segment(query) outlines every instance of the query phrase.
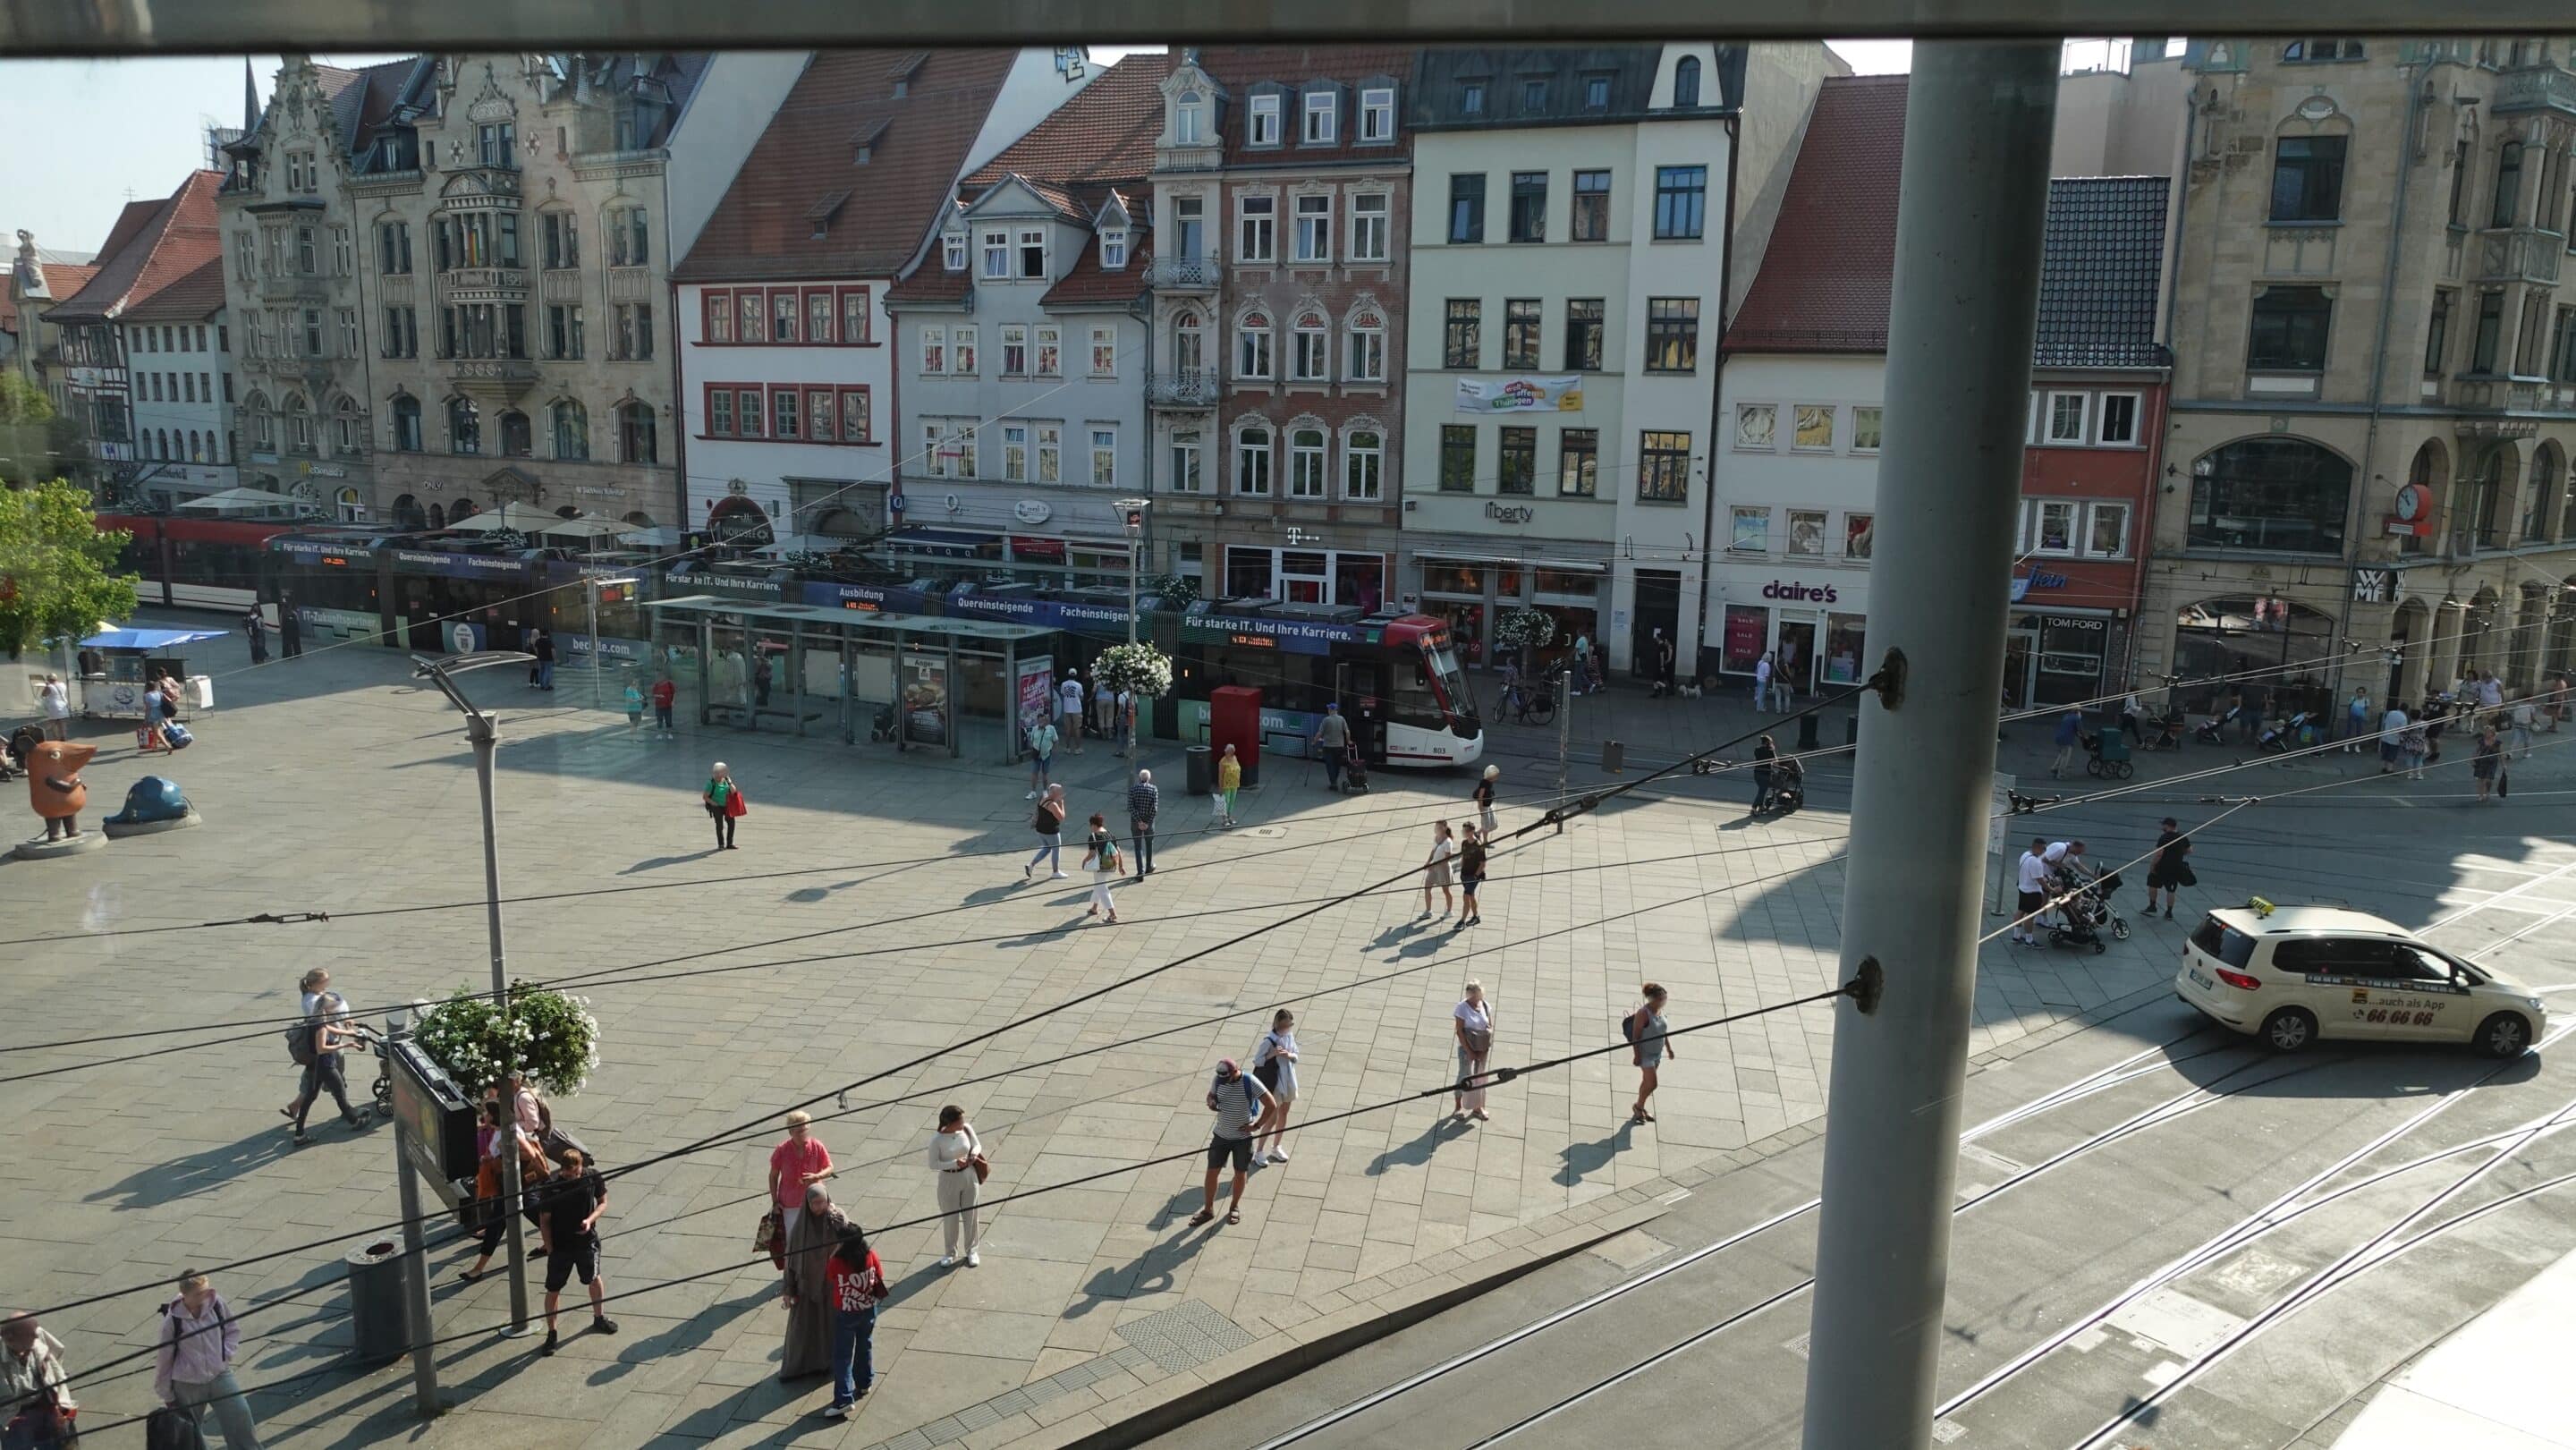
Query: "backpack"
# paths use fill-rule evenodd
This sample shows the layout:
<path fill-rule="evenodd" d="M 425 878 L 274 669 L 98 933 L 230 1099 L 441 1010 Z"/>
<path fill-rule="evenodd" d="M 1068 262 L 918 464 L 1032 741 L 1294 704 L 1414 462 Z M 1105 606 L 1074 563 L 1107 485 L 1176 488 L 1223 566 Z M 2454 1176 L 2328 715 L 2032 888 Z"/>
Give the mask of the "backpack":
<path fill-rule="evenodd" d="M 1619 1024 L 1622 1037 L 1625 1041 L 1633 1045 L 1638 1041 L 1638 1013 L 1633 1011 L 1621 1018 Z"/>
<path fill-rule="evenodd" d="M 1260 1061 L 1252 1075 L 1262 1086 L 1275 1092 L 1279 1084 L 1282 1064 L 1282 1060 L 1274 1053 Z M 1275 1034 L 1266 1034 L 1262 1046 L 1271 1042 Z"/>
<path fill-rule="evenodd" d="M 199 1428 L 186 1412 L 166 1406 L 155 1408 L 145 1421 L 145 1450 L 206 1450 L 206 1443 Z"/>
<path fill-rule="evenodd" d="M 309 1018 L 286 1029 L 284 1036 L 291 1063 L 301 1067 L 311 1067 L 316 1059 L 316 1023 Z"/>

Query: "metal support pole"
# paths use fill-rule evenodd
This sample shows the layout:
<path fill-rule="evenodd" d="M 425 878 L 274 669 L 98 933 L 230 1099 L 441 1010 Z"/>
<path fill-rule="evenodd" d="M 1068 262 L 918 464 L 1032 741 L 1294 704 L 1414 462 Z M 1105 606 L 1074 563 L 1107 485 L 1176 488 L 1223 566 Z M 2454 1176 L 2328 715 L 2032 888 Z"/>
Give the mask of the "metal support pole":
<path fill-rule="evenodd" d="M 601 645 L 597 617 L 598 582 L 594 579 L 584 581 L 584 592 L 587 630 L 589 638 L 589 662 L 593 681 L 594 709 L 604 706 Z"/>
<path fill-rule="evenodd" d="M 441 1412 L 433 1338 L 424 1237 L 422 1230 L 422 1204 L 408 1149 L 409 1132 L 399 1115 L 394 1121 L 395 1169 L 398 1182 L 405 1264 L 406 1319 L 414 1373 L 417 1408 L 422 1418 L 433 1418 Z"/>
<path fill-rule="evenodd" d="M 2054 42 L 1920 42 L 1915 48 L 1904 146 L 1886 388 L 1888 446 L 1878 477 L 1880 551 L 1873 565 L 1873 640 L 1892 676 L 1863 708 L 1848 862 L 1841 979 L 1884 976 L 1876 999 L 1837 1002 L 1803 1440 L 1806 1450 L 1925 1450 L 1930 1443 L 1978 934 L 1989 776 L 1980 769 L 1921 770 L 1918 761 L 1989 759 L 1997 727 L 2003 636 L 2026 412 L 2060 46 Z"/>
<path fill-rule="evenodd" d="M 518 1209 L 522 1196 L 515 1101 L 518 1088 L 503 931 L 497 851 L 497 827 L 494 800 L 494 759 L 497 743 L 497 721 L 475 711 L 466 717 L 476 759 L 483 831 L 491 983 L 503 1020 L 504 1059 L 502 1066 L 505 1123 L 514 1139 L 502 1151 L 501 1207 L 506 1216 L 511 1322 L 504 1337 L 515 1337 L 529 1332 L 529 1311 L 523 1219 Z"/>
<path fill-rule="evenodd" d="M 1564 803 L 1568 789 L 1568 759 L 1569 755 L 1573 665 L 1570 655 L 1568 666 L 1559 677 L 1557 763 L 1555 790 L 1558 805 Z"/>

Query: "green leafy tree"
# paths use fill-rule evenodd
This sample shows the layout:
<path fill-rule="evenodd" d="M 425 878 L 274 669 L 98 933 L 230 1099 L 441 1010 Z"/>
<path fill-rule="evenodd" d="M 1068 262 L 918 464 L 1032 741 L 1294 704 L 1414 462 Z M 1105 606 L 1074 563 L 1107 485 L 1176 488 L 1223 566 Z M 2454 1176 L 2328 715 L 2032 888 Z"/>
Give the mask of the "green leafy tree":
<path fill-rule="evenodd" d="M 0 484 L 25 488 L 40 479 L 53 477 L 63 472 L 63 461 L 77 453 L 77 431 L 69 420 L 59 416 L 46 394 L 15 372 L 0 372 Z"/>
<path fill-rule="evenodd" d="M 123 621 L 136 611 L 138 577 L 114 572 L 119 554 L 130 536 L 124 532 L 99 533 L 87 494 L 59 480 L 0 492 L 0 646 L 14 656 L 46 637 L 87 635 L 103 621 Z"/>

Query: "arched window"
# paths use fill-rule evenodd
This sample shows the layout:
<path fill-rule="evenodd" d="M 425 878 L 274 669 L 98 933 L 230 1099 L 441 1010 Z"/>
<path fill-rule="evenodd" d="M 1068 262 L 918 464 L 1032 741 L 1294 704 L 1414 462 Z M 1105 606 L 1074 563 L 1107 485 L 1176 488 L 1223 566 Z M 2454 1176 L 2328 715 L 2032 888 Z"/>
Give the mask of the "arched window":
<path fill-rule="evenodd" d="M 426 521 L 428 528 L 434 530 L 446 528 L 447 519 L 442 505 L 434 503 L 429 508 Z"/>
<path fill-rule="evenodd" d="M 716 502 L 708 518 L 708 530 L 725 543 L 746 547 L 758 547 L 772 542 L 774 536 L 767 514 L 748 497 L 732 496 Z"/>
<path fill-rule="evenodd" d="M 1346 435 L 1344 446 L 1345 473 L 1344 498 L 1354 502 L 1378 502 L 1383 500 L 1382 470 L 1384 449 L 1382 432 L 1372 428 L 1353 430 Z"/>
<path fill-rule="evenodd" d="M 299 394 L 290 394 L 286 400 L 287 444 L 290 451 L 307 454 L 314 452 L 313 420 L 306 400 Z"/>
<path fill-rule="evenodd" d="M 2196 460 L 2187 538 L 2192 546 L 2273 552 L 2341 554 L 2344 543 L 2345 517 L 2354 470 L 2342 457 L 2312 441 L 2292 436 L 2261 436 L 2233 442 Z"/>
<path fill-rule="evenodd" d="M 2510 444 L 2500 443 L 2489 447 L 2468 483 L 2461 509 L 2452 520 L 2454 553 L 2474 548 L 2496 548 L 2507 542 L 2502 532 L 2504 502 L 2514 481 L 2516 459 Z"/>
<path fill-rule="evenodd" d="M 1307 310 L 1299 314 L 1295 323 L 1292 362 L 1292 377 L 1300 381 L 1322 382 L 1329 376 L 1329 342 L 1325 320 L 1320 310 Z"/>
<path fill-rule="evenodd" d="M 1700 104 L 1701 66 L 1697 57 L 1685 56 L 1678 60 L 1675 71 L 1673 103 L 1674 107 L 1695 107 Z"/>
<path fill-rule="evenodd" d="M 2198 713 L 2223 711 L 2222 695 L 2242 690 L 2249 712 L 2285 715 L 2301 709 L 2322 713 L 2330 703 L 2326 682 L 2330 668 L 2342 658 L 2333 618 L 2312 608 L 2269 595 L 2206 598 L 2178 610 L 2175 652 L 2176 697 L 2187 711 Z M 2243 683 L 2223 681 L 2230 675 L 2251 678 Z"/>
<path fill-rule="evenodd" d="M 470 398 L 459 397 L 450 399 L 446 408 L 449 446 L 452 453 L 460 455 L 476 455 L 482 451 L 481 424 L 479 408 Z"/>
<path fill-rule="evenodd" d="M 460 497 L 449 508 L 449 520 L 451 524 L 460 522 L 481 512 L 480 506 L 470 497 Z"/>
<path fill-rule="evenodd" d="M 2522 542 L 2541 542 L 2547 538 L 2547 530 L 2559 514 L 2559 494 L 2565 475 L 2563 459 L 2556 442 L 2543 442 L 2535 454 L 2530 477 L 2525 491 L 2526 499 L 2519 537 Z"/>
<path fill-rule="evenodd" d="M 1300 500 L 1322 499 L 1326 491 L 1326 436 L 1322 427 L 1300 427 L 1291 431 L 1289 438 L 1289 459 L 1288 498 Z"/>
<path fill-rule="evenodd" d="M 529 418 L 522 412 L 514 409 L 505 412 L 498 418 L 499 430 L 500 454 L 505 457 L 526 458 L 533 456 L 532 428 Z"/>
<path fill-rule="evenodd" d="M 1175 118 L 1175 142 L 1180 145 L 1201 145 L 1208 139 L 1205 111 L 1205 100 L 1202 94 L 1194 90 L 1185 90 L 1178 99 Z"/>
<path fill-rule="evenodd" d="M 263 393 L 251 392 L 245 400 L 244 409 L 249 418 L 253 450 L 257 452 L 274 452 L 276 448 L 276 434 L 275 419 L 268 400 Z"/>
<path fill-rule="evenodd" d="M 388 413 L 392 447 L 395 451 L 417 453 L 424 450 L 422 409 L 418 400 L 407 396 L 399 396 L 391 400 Z"/>
<path fill-rule="evenodd" d="M 1374 307 L 1363 306 L 1352 315 L 1349 324 L 1345 380 L 1353 382 L 1382 382 L 1386 381 L 1385 330 L 1383 315 Z"/>
<path fill-rule="evenodd" d="M 1272 494 L 1273 434 L 1266 424 L 1254 423 L 1241 429 L 1236 436 L 1235 492 L 1243 496 L 1266 497 Z"/>
<path fill-rule="evenodd" d="M 1188 380 L 1205 368 L 1204 326 L 1196 312 L 1182 311 L 1175 320 L 1173 338 L 1175 375 Z"/>
<path fill-rule="evenodd" d="M 1275 376 L 1273 322 L 1265 312 L 1257 309 L 1242 314 L 1237 323 L 1238 346 L 1236 374 L 1240 378 L 1250 380 L 1269 380 Z"/>
<path fill-rule="evenodd" d="M 353 487 L 344 486 L 337 490 L 335 496 L 338 517 L 341 522 L 352 523 L 365 521 L 366 513 L 359 490 Z"/>
<path fill-rule="evenodd" d="M 363 436 L 358 410 L 353 400 L 343 397 L 336 402 L 333 411 L 333 435 L 335 452 L 344 457 L 357 457 L 362 449 Z"/>
<path fill-rule="evenodd" d="M 576 400 L 567 399 L 556 402 L 551 409 L 551 425 L 553 440 L 553 455 L 557 460 L 580 461 L 590 458 L 586 408 Z"/>
<path fill-rule="evenodd" d="M 190 461 L 195 462 L 205 462 L 205 435 L 192 429 L 188 438 Z"/>
<path fill-rule="evenodd" d="M 2490 222 L 2490 227 L 2505 228 L 2514 224 L 2518 210 L 2518 195 L 2523 162 L 2524 145 L 2518 141 L 2506 141 L 2499 150 Z"/>
<path fill-rule="evenodd" d="M 621 462 L 633 464 L 652 464 L 658 461 L 657 427 L 653 407 L 638 399 L 621 405 L 615 410 Z"/>
<path fill-rule="evenodd" d="M 408 492 L 400 495 L 393 501 L 392 508 L 393 519 L 398 528 L 417 529 L 425 526 L 426 518 L 416 497 Z"/>
<path fill-rule="evenodd" d="M 172 457 L 167 430 L 155 430 L 145 435 L 146 446 L 150 449 L 153 457 L 159 460 L 168 460 Z"/>
<path fill-rule="evenodd" d="M 640 511 L 631 511 L 622 516 L 622 522 L 636 529 L 648 529 L 656 526 L 651 516 Z"/>

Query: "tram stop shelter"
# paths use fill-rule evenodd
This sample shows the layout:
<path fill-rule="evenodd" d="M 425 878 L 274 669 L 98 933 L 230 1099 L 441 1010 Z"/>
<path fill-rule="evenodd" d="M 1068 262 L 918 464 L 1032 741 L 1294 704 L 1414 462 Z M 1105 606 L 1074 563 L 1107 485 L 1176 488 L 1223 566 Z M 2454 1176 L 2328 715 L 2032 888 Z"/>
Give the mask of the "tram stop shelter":
<path fill-rule="evenodd" d="M 873 613 L 806 604 L 759 602 L 706 594 L 644 603 L 653 618 L 654 654 L 678 687 L 681 708 L 693 708 L 700 723 L 928 750 L 1010 764 L 1022 755 L 1016 681 L 1050 664 L 1055 629 L 974 619 Z"/>

